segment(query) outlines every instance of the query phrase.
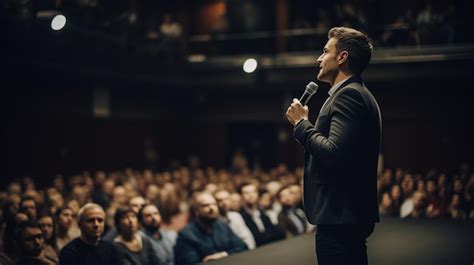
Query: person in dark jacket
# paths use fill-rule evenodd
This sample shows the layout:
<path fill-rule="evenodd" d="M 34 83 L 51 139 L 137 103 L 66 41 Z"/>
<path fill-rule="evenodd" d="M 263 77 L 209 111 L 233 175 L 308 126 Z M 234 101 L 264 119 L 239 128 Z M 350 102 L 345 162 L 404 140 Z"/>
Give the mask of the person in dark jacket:
<path fill-rule="evenodd" d="M 278 225 L 274 225 L 271 221 L 269 217 L 260 209 L 258 203 L 259 199 L 259 195 L 257 187 L 255 184 L 248 182 L 243 182 L 239 188 L 239 191 L 242 197 L 244 204 L 240 212 L 248 228 L 249 228 L 253 235 L 257 246 L 259 246 L 279 240 L 284 239 L 285 237 L 285 232 Z"/>
<path fill-rule="evenodd" d="M 217 203 L 215 199 L 210 193 L 205 192 L 195 193 L 193 197 L 191 210 L 194 217 L 191 221 L 178 235 L 177 242 L 175 248 L 175 261 L 176 265 L 188 265 L 202 263 L 223 258 L 229 255 L 247 250 L 246 244 L 234 234 L 227 224 L 220 220 L 218 220 L 219 216 L 219 211 Z"/>
<path fill-rule="evenodd" d="M 105 221 L 105 213 L 100 205 L 92 203 L 87 203 L 78 211 L 78 222 L 81 233 L 80 237 L 73 240 L 63 247 L 60 253 L 59 260 L 59 265 L 122 265 L 122 257 L 116 246 L 112 243 L 101 240 L 101 237 L 104 231 Z"/>
<path fill-rule="evenodd" d="M 321 108 L 319 115 L 314 125 L 308 119 L 308 107 L 301 104 L 298 99 L 294 99 L 286 114 L 289 122 L 294 126 L 293 138 L 303 146 L 305 151 L 304 172 L 304 206 L 306 215 L 310 223 L 317 225 L 316 239 L 318 264 L 367 264 L 366 240 L 373 231 L 376 222 L 379 222 L 377 187 L 377 168 L 381 142 L 381 133 L 382 127 L 380 110 L 375 98 L 362 81 L 361 74 L 370 61 L 373 47 L 367 35 L 354 29 L 343 27 L 329 29 L 327 42 L 318 60 L 319 66 L 318 80 L 327 83 L 331 86 L 328 98 Z"/>
<path fill-rule="evenodd" d="M 114 239 L 114 243 L 118 246 L 119 251 L 122 255 L 124 265 L 152 265 L 159 264 L 159 260 L 156 252 L 153 247 L 151 240 L 147 237 L 138 232 L 139 226 L 137 215 L 133 209 L 128 207 L 124 207 L 116 210 L 114 221 L 118 234 Z"/>

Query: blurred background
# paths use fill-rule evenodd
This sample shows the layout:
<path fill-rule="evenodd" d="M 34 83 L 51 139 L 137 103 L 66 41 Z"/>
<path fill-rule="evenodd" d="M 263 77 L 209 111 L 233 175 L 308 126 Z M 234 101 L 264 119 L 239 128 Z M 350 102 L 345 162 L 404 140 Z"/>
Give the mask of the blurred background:
<path fill-rule="evenodd" d="M 251 167 L 271 168 L 282 161 L 293 168 L 302 162 L 302 150 L 291 137 L 292 129 L 283 116 L 292 98 L 302 94 L 307 83 L 317 78 L 316 60 L 326 41 L 328 28 L 339 25 L 351 26 L 368 33 L 376 44 L 372 62 L 363 77 L 381 105 L 384 123 L 383 146 L 383 165 L 388 168 L 398 167 L 424 171 L 434 168 L 455 172 L 463 162 L 472 162 L 473 132 L 473 83 L 474 37 L 471 25 L 474 10 L 472 1 L 378 1 L 374 0 L 302 1 L 277 0 L 271 1 L 231 0 L 226 1 L 74 0 L 5 0 L 1 5 L 2 45 L 2 113 L 5 117 L 2 127 L 3 176 L 14 177 L 32 174 L 45 177 L 56 173 L 71 174 L 87 170 L 112 170 L 127 167 L 164 169 L 175 163 L 184 163 L 192 157 L 198 158 L 204 166 L 228 167 L 235 152 L 244 153 Z M 327 95 L 328 85 L 320 83 L 321 88 L 309 105 L 313 122 Z M 249 61 L 250 73 L 243 72 L 243 65 L 249 57 L 256 61 Z"/>

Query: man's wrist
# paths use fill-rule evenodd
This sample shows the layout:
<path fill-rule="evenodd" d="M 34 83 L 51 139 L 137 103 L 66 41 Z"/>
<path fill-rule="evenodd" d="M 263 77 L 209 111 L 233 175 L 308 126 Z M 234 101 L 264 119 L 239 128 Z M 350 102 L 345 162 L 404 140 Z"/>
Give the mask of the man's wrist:
<path fill-rule="evenodd" d="M 303 121 L 308 119 L 303 118 L 301 119 L 294 124 L 294 127 L 296 127 Z"/>

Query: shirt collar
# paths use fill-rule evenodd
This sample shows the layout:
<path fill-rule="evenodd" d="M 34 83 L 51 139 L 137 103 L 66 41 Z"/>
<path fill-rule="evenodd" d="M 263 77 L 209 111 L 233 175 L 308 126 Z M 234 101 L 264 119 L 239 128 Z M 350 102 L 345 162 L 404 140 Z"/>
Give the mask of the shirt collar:
<path fill-rule="evenodd" d="M 349 77 L 339 82 L 332 87 L 329 91 L 329 93 L 328 91 L 329 96 L 332 96 L 335 91 L 345 82 L 353 76 L 349 76 Z"/>

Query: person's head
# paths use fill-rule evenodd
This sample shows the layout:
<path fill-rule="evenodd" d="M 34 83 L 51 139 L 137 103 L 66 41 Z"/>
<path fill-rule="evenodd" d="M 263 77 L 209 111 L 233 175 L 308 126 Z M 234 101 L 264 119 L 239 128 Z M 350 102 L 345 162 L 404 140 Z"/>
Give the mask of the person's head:
<path fill-rule="evenodd" d="M 231 210 L 233 211 L 237 211 L 237 212 L 241 210 L 242 204 L 242 197 L 239 193 L 235 192 L 230 195 L 231 206 Z"/>
<path fill-rule="evenodd" d="M 231 193 L 224 189 L 219 189 L 221 190 L 217 190 L 214 194 L 214 196 L 216 200 L 220 211 L 223 215 L 227 212 L 231 210 L 232 206 L 232 202 L 230 198 Z"/>
<path fill-rule="evenodd" d="M 74 221 L 73 212 L 69 207 L 65 207 L 58 209 L 55 214 L 56 221 L 58 228 L 59 229 L 66 230 L 70 228 L 73 224 Z"/>
<path fill-rule="evenodd" d="M 97 244 L 104 230 L 105 213 L 103 209 L 100 205 L 93 203 L 87 203 L 79 210 L 78 215 L 78 224 L 81 231 L 81 239 L 85 242 L 91 244 Z"/>
<path fill-rule="evenodd" d="M 161 215 L 158 208 L 153 204 L 146 204 L 140 211 L 138 215 L 138 216 L 140 223 L 145 229 L 150 230 L 156 230 L 160 228 L 162 221 Z"/>
<path fill-rule="evenodd" d="M 264 209 L 271 209 L 273 205 L 274 201 L 273 197 L 271 195 L 268 191 L 263 191 L 259 196 L 259 206 L 263 208 Z"/>
<path fill-rule="evenodd" d="M 389 194 L 388 192 L 384 192 L 382 195 L 380 205 L 383 208 L 387 208 L 391 207 L 392 203 L 392 199 Z"/>
<path fill-rule="evenodd" d="M 36 220 L 37 216 L 37 207 L 36 202 L 33 197 L 29 196 L 24 196 L 26 197 L 23 197 L 20 203 L 20 211 L 24 211 L 28 216 L 30 220 Z"/>
<path fill-rule="evenodd" d="M 463 192 L 463 186 L 462 182 L 460 178 L 455 178 L 453 182 L 453 192 L 455 193 L 462 194 Z"/>
<path fill-rule="evenodd" d="M 20 211 L 16 213 L 15 212 L 14 219 L 16 224 L 17 224 L 30 220 L 28 216 L 25 212 L 21 211 Z"/>
<path fill-rule="evenodd" d="M 426 193 L 422 191 L 415 191 L 413 194 L 413 203 L 414 209 L 420 209 L 424 207 L 426 197 Z"/>
<path fill-rule="evenodd" d="M 139 228 L 137 215 L 131 208 L 127 207 L 123 207 L 117 209 L 114 216 L 114 224 L 119 234 L 124 236 L 129 237 L 137 232 Z"/>
<path fill-rule="evenodd" d="M 396 201 L 400 200 L 400 199 L 402 195 L 401 191 L 401 187 L 398 185 L 394 185 L 391 187 L 390 194 L 391 198 Z"/>
<path fill-rule="evenodd" d="M 52 240 L 54 237 L 54 221 L 52 216 L 46 215 L 45 216 L 41 216 L 38 220 L 38 222 L 41 226 L 42 232 L 43 230 L 44 239 L 47 241 Z"/>
<path fill-rule="evenodd" d="M 258 190 L 256 184 L 248 182 L 245 182 L 240 186 L 239 191 L 242 197 L 243 201 L 248 207 L 252 207 L 256 206 L 258 202 L 259 196 Z"/>
<path fill-rule="evenodd" d="M 130 208 L 136 213 L 138 214 L 138 213 L 143 207 L 146 203 L 145 199 L 141 196 L 135 196 L 130 199 L 128 203 Z"/>
<path fill-rule="evenodd" d="M 283 207 L 290 207 L 294 206 L 294 203 L 295 199 L 293 194 L 291 191 L 290 186 L 283 186 L 279 191 L 277 194 L 277 197 L 280 203 Z"/>
<path fill-rule="evenodd" d="M 301 186 L 302 185 L 296 184 L 291 184 L 289 188 L 292 193 L 294 197 L 294 202 L 295 204 L 299 204 L 302 201 L 303 193 Z"/>
<path fill-rule="evenodd" d="M 44 247 L 44 239 L 42 230 L 40 224 L 34 221 L 27 221 L 19 224 L 15 230 L 15 238 L 16 244 L 18 248 L 20 256 L 25 257 L 37 257 L 41 254 Z"/>
<path fill-rule="evenodd" d="M 193 211 L 195 217 L 202 222 L 207 224 L 212 223 L 219 217 L 219 211 L 217 203 L 214 197 L 210 193 L 206 192 L 198 192 L 193 195 L 192 207 Z"/>
<path fill-rule="evenodd" d="M 436 193 L 437 186 L 436 185 L 436 181 L 433 179 L 431 179 L 426 181 L 426 193 L 427 191 L 428 195 L 432 195 Z"/>
<path fill-rule="evenodd" d="M 146 195 L 145 193 L 146 198 L 149 202 L 154 203 L 158 201 L 160 193 L 160 190 L 158 186 L 154 184 L 150 184 L 152 185 L 148 185 L 146 189 Z"/>
<path fill-rule="evenodd" d="M 320 66 L 320 70 L 317 77 L 319 81 L 329 82 L 332 86 L 340 72 L 345 72 L 346 75 L 360 75 L 369 63 L 371 58 L 373 47 L 370 40 L 366 34 L 351 28 L 343 27 L 336 27 L 329 30 L 328 35 L 328 41 L 325 46 L 322 54 L 317 60 Z"/>
<path fill-rule="evenodd" d="M 112 198 L 113 202 L 117 204 L 118 205 L 125 206 L 127 201 L 127 192 L 124 186 L 116 186 L 113 190 Z"/>

